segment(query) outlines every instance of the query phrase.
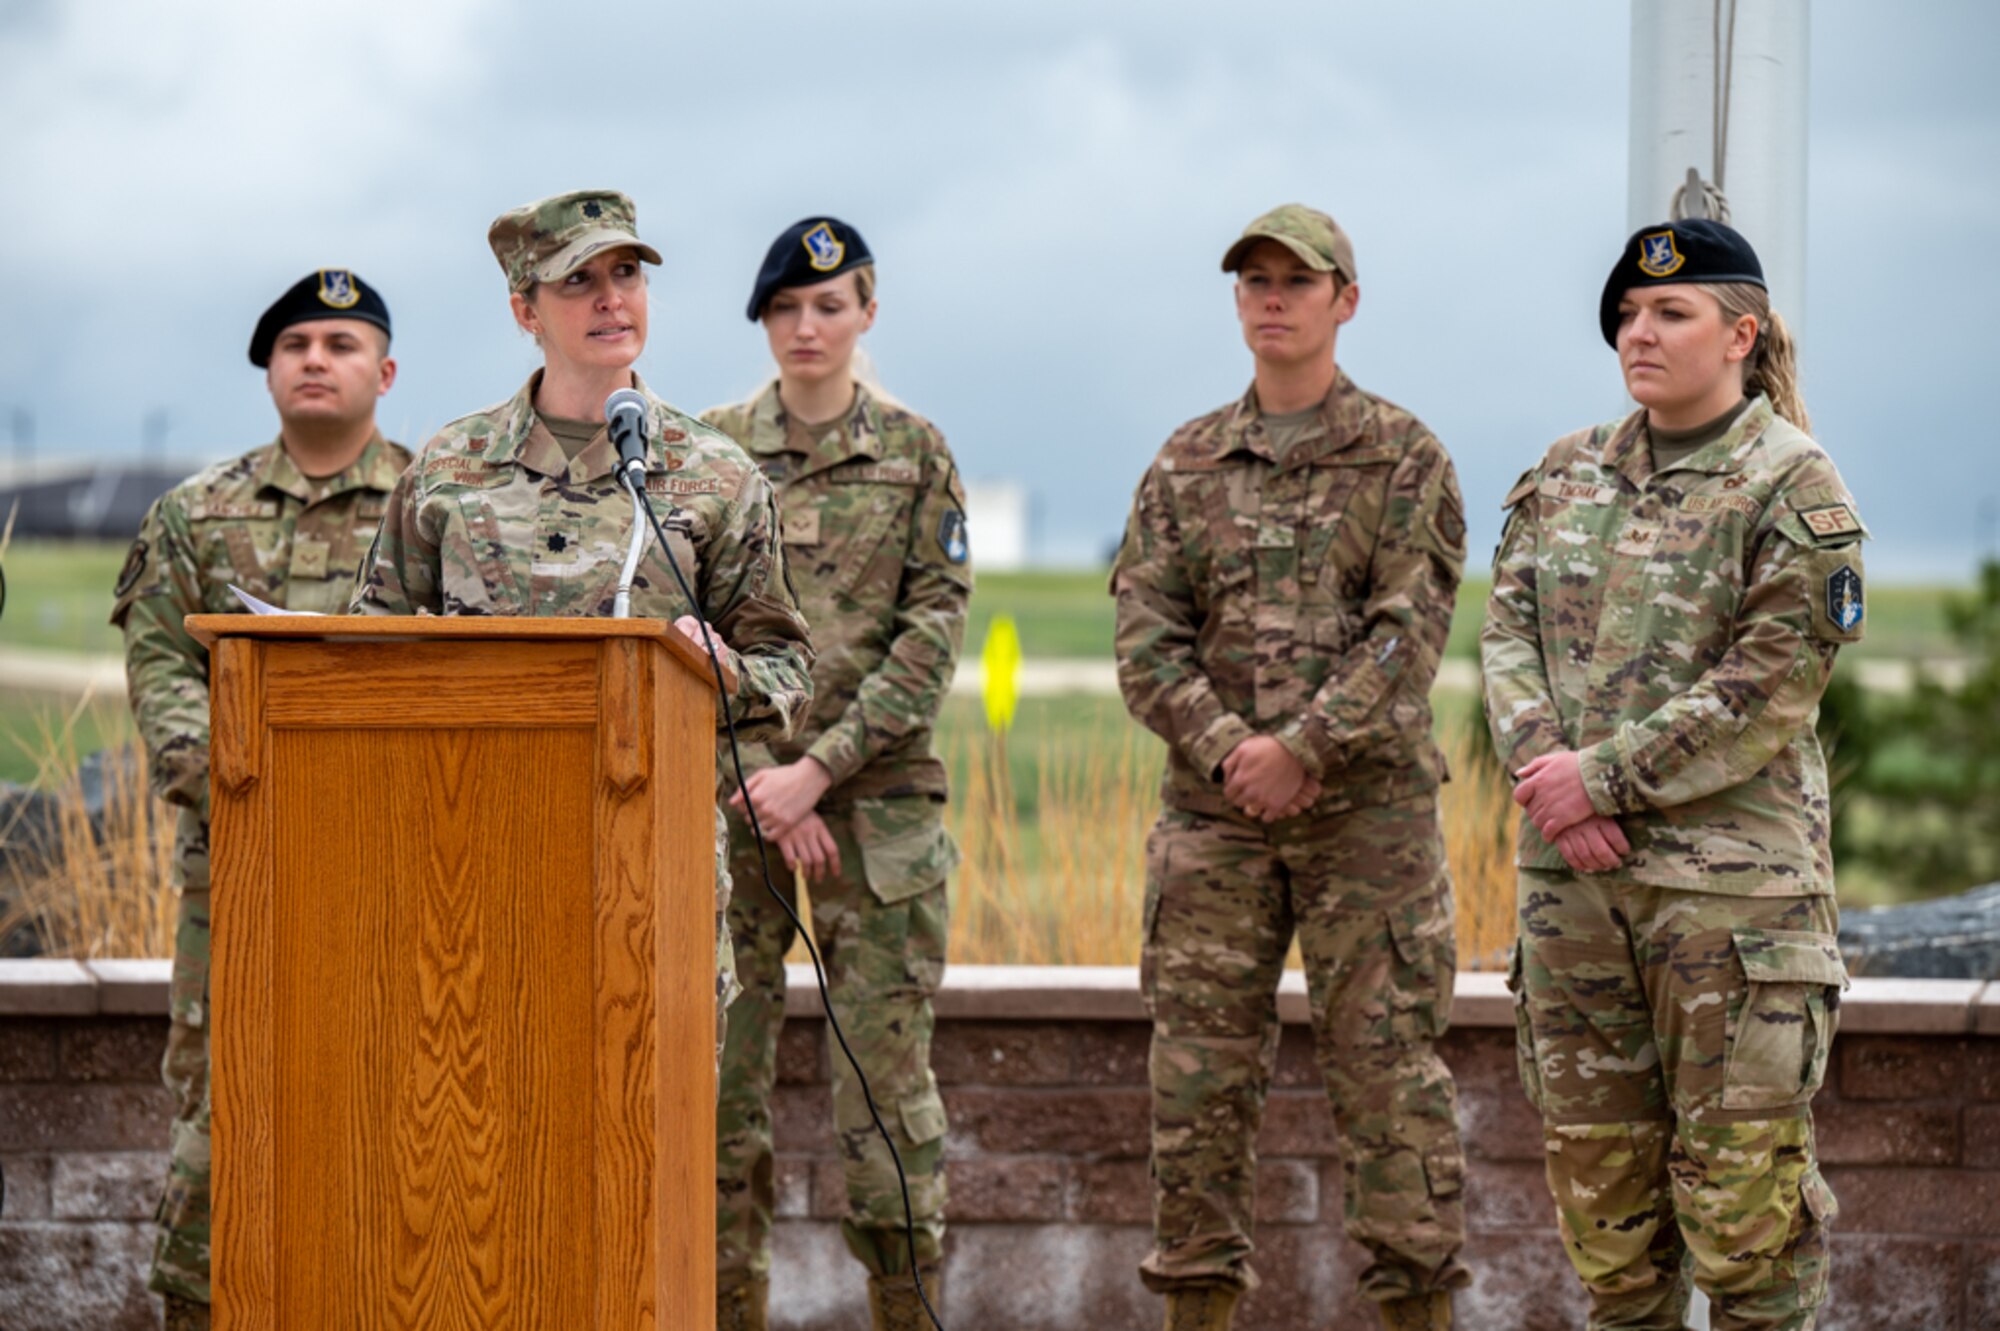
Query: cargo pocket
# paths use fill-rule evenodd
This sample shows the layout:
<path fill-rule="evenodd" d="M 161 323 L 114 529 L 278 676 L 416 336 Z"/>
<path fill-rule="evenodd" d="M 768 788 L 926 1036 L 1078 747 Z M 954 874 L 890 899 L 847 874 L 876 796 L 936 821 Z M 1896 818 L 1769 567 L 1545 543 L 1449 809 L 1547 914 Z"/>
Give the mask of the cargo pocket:
<path fill-rule="evenodd" d="M 1387 911 L 1389 931 L 1396 954 L 1387 995 L 1390 1038 L 1397 1044 L 1428 1042 L 1443 1036 L 1448 1025 L 1451 989 L 1455 971 L 1455 949 L 1451 895 L 1447 887 Z"/>
<path fill-rule="evenodd" d="M 1531 1016 L 1523 977 L 1524 963 L 1524 944 L 1518 937 L 1511 950 L 1506 979 L 1506 985 L 1513 999 L 1517 1072 L 1525 1095 L 1538 1112 L 1542 1109 L 1541 1085 L 1535 1047 Z"/>
<path fill-rule="evenodd" d="M 902 1099 L 898 1106 L 898 1115 L 903 1132 L 912 1145 L 921 1146 L 943 1137 L 947 1128 L 947 1115 L 939 1092 L 934 1084 Z"/>
<path fill-rule="evenodd" d="M 863 867 L 871 892 L 884 904 L 899 903 L 942 885 L 961 859 L 958 847 L 943 824 L 941 806 L 925 797 L 881 800 L 856 800 L 853 813 L 853 831 L 862 851 Z"/>
<path fill-rule="evenodd" d="M 1804 931 L 1741 929 L 1734 931 L 1735 948 L 1748 987 L 1729 1034 L 1722 1104 L 1725 1109 L 1779 1109 L 1806 1103 L 1821 1085 L 1837 1018 L 1839 995 L 1848 978 L 1833 935 Z"/>

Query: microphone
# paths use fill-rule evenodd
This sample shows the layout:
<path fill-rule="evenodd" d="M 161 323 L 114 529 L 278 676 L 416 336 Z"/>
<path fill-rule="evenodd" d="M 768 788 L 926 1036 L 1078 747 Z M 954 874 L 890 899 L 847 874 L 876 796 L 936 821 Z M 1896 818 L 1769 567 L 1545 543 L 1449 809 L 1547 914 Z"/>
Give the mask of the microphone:
<path fill-rule="evenodd" d="M 646 518 L 649 512 L 644 496 L 647 447 L 647 425 L 648 407 L 645 397 L 635 389 L 625 388 L 614 391 L 605 401 L 604 412 L 610 438 L 619 454 L 617 473 L 632 499 L 633 523 L 626 558 L 622 566 L 614 597 L 612 618 L 629 618 L 631 597 L 637 568 L 650 532 Z"/>
<path fill-rule="evenodd" d="M 609 395 L 604 405 L 604 414 L 610 438 L 617 451 L 619 459 L 618 469 L 622 477 L 645 473 L 648 447 L 647 432 L 648 405 L 644 396 L 633 388 L 622 388 Z"/>

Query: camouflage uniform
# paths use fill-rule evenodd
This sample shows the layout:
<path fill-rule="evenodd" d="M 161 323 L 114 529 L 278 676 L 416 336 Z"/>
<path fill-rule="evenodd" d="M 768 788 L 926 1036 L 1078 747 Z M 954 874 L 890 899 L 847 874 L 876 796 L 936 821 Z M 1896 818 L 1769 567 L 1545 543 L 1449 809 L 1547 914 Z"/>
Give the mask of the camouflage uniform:
<path fill-rule="evenodd" d="M 931 1001 L 943 974 L 948 915 L 947 878 L 959 855 L 942 822 L 947 773 L 933 751 L 933 726 L 958 659 L 972 582 L 963 523 L 963 494 L 950 453 L 930 422 L 862 387 L 841 426 L 816 443 L 795 430 L 773 385 L 748 402 L 709 411 L 703 418 L 742 443 L 780 492 L 788 565 L 817 645 L 813 712 L 791 739 L 744 750 L 745 773 L 812 757 L 834 780 L 817 808 L 839 847 L 840 871 L 811 885 L 814 934 L 825 958 L 831 995 L 905 1166 L 921 1264 L 940 1259 L 946 1186 L 941 1164 L 946 1117 L 930 1065 Z M 768 1275 L 774 1196 L 770 1102 L 785 993 L 784 959 L 796 931 L 764 890 L 746 887 L 729 906 L 743 994 L 732 1007 L 718 1117 L 718 1265 L 722 1286 Z M 910 1267 L 897 1177 L 846 1061 L 833 1058 L 834 1112 L 850 1203 L 841 1231 L 854 1255 L 876 1276 L 900 1274 Z M 738 883 L 761 884 L 763 872 L 747 820 L 732 811 L 733 870 Z M 772 872 L 792 879 L 773 847 Z"/>
<path fill-rule="evenodd" d="M 425 446 L 390 496 L 381 529 L 354 592 L 353 613 L 609 617 L 634 515 L 628 493 L 615 477 L 616 450 L 602 429 L 572 461 L 532 407 L 542 373 L 538 370 L 512 399 L 449 424 Z M 634 374 L 633 383 L 649 402 L 647 493 L 668 510 L 661 523 L 700 605 L 687 606 L 655 538 L 649 538 L 631 592 L 632 615 L 670 620 L 694 612 L 713 626 L 724 667 L 736 673 L 735 693 L 724 701 L 742 738 L 789 734 L 811 697 L 808 632 L 786 583 L 771 489 L 761 474 L 728 439 L 652 396 Z M 717 1042 L 736 982 L 725 917 L 729 893 L 726 833 L 719 813 L 716 822 Z"/>
<path fill-rule="evenodd" d="M 208 1059 L 209 875 L 208 842 L 209 656 L 182 627 L 186 614 L 242 612 L 230 583 L 278 606 L 328 614 L 344 610 L 355 574 L 383 513 L 385 497 L 410 459 L 408 451 L 377 434 L 351 467 L 330 478 L 306 478 L 277 441 L 210 468 L 168 490 L 150 509 L 118 580 L 111 622 L 124 630 L 129 697 L 148 752 L 152 787 L 180 809 L 171 874 L 179 902 L 164 1077 L 178 1104 L 170 1138 L 170 1168 L 150 1282 L 153 1290 L 203 1304 L 209 1301 L 209 1100 Z"/>
<path fill-rule="evenodd" d="M 1835 1206 L 1816 1164 L 1808 1103 L 1822 1078 L 1845 978 L 1837 949 L 1826 769 L 1813 725 L 1838 645 L 1861 638 L 1861 522 L 1831 460 L 1759 397 L 1722 436 L 1673 467 L 1653 470 L 1644 413 L 1560 439 L 1512 490 L 1482 642 L 1487 705 L 1499 756 L 1513 772 L 1543 753 L 1574 750 L 1594 809 L 1619 821 L 1633 849 L 1614 873 L 1577 875 L 1524 817 L 1520 833 L 1520 938 L 1513 963 L 1523 1082 L 1545 1120 L 1548 1173 L 1568 1251 L 1596 1304 L 1591 1327 L 1681 1327 L 1684 1260 L 1715 1303 L 1714 1327 L 1809 1327 L 1826 1285 L 1826 1226 Z"/>
<path fill-rule="evenodd" d="M 1322 407 L 1322 429 L 1274 461 L 1254 393 L 1177 431 L 1141 482 L 1113 573 L 1120 683 L 1132 713 L 1169 742 L 1163 813 L 1150 839 L 1142 982 L 1153 1018 L 1155 1248 L 1141 1275 L 1157 1291 L 1210 1282 L 1249 1286 L 1255 1142 L 1279 1034 L 1274 990 L 1295 929 L 1303 949 L 1319 1060 L 1343 1149 L 1347 1231 L 1372 1254 L 1360 1286 L 1375 1301 L 1462 1286 L 1463 1168 L 1453 1079 L 1432 1045 L 1446 1025 L 1456 967 L 1451 897 L 1436 807 L 1444 763 L 1432 739 L 1428 695 L 1444 645 L 1463 560 L 1463 509 L 1445 450 L 1415 417 L 1340 377 Z M 1251 735 L 1274 735 L 1324 787 L 1316 804 L 1295 818 L 1265 825 L 1228 803 L 1218 773 L 1224 756 Z"/>

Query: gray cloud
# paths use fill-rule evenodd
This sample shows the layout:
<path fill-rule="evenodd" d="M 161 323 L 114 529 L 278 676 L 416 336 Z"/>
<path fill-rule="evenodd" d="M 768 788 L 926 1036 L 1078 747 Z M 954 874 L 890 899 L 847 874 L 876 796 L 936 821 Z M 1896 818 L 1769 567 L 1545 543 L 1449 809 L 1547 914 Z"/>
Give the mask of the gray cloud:
<path fill-rule="evenodd" d="M 656 281 L 647 380 L 690 409 L 745 392 L 765 371 L 764 341 L 740 307 L 769 236 L 807 211 L 834 211 L 865 229 L 881 260 L 883 312 L 870 348 L 892 389 L 940 421 L 970 475 L 1024 479 L 1038 494 L 1051 553 L 1087 558 L 1115 537 L 1136 474 L 1173 425 L 1238 394 L 1250 375 L 1216 259 L 1250 215 L 1292 197 L 1329 207 L 1356 236 L 1365 300 L 1340 349 L 1355 378 L 1425 416 L 1458 456 L 1480 560 L 1497 534 L 1497 496 L 1555 435 L 1622 409 L 1615 366 L 1594 331 L 1595 290 L 1624 233 L 1627 16 L 1605 2 L 1239 5 L 1222 24 L 1209 4 L 824 7 L 762 0 L 728 6 L 604 5 L 551 22 L 546 7 L 489 0 L 355 0 L 315 19 L 247 0 L 0 5 L 0 177 L 7 185 L 10 243 L 0 255 L 0 408 L 33 408 L 43 451 L 133 448 L 144 411 L 168 409 L 176 454 L 213 457 L 270 437 L 275 422 L 243 348 L 257 311 L 297 275 L 320 264 L 351 264 L 389 294 L 404 374 L 382 417 L 407 438 L 511 392 L 535 360 L 509 321 L 483 229 L 503 207 L 584 183 L 627 188 L 668 261 Z M 1870 558 L 1882 572 L 1960 573 L 1969 565 L 1977 501 L 1998 491 L 1983 417 L 2000 182 L 1990 161 L 2000 102 L 1981 64 L 2000 38 L 2000 12 L 1978 3 L 1881 8 L 1826 0 L 1814 10 L 1807 387 L 1821 437 L 1844 467 L 1879 538 Z"/>

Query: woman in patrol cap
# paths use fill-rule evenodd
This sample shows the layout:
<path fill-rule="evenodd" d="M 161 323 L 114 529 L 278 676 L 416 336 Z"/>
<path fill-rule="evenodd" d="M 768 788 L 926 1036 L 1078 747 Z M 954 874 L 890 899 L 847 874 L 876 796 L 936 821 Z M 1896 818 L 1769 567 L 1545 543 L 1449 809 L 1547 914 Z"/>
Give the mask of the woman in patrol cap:
<path fill-rule="evenodd" d="M 1634 233 L 1604 286 L 1599 319 L 1638 411 L 1558 440 L 1510 492 L 1482 645 L 1486 701 L 1498 755 L 1518 781 L 1520 930 L 1511 967 L 1522 1078 L 1545 1123 L 1547 1171 L 1566 1248 L 1592 1300 L 1591 1327 L 1681 1327 L 1689 1294 L 1684 1268 L 1713 1301 L 1715 1327 L 1810 1328 L 1825 1292 L 1832 1196 L 1817 1166 L 1809 1104 L 1823 1077 L 1845 976 L 1837 945 L 1826 764 L 1813 725 L 1839 647 L 1862 637 L 1862 522 L 1831 458 L 1808 437 L 1792 339 L 1770 304 L 1760 263 L 1745 237 L 1719 222 L 1687 219 Z"/>
<path fill-rule="evenodd" d="M 487 238 L 507 280 L 514 320 L 539 346 L 543 363 L 511 398 L 454 421 L 429 442 L 393 489 L 376 543 L 360 574 L 352 609 L 357 614 L 450 614 L 579 617 L 610 615 L 634 516 L 628 493 L 614 475 L 618 457 L 603 423 L 603 403 L 615 389 L 636 389 L 648 402 L 646 490 L 657 507 L 674 510 L 663 522 L 668 540 L 698 604 L 689 606 L 657 541 L 648 540 L 631 593 L 631 615 L 672 620 L 700 646 L 700 620 L 707 623 L 736 690 L 725 701 L 739 736 L 749 740 L 788 734 L 810 699 L 808 633 L 785 581 L 772 490 L 762 474 L 729 439 L 655 397 L 632 368 L 646 344 L 649 309 L 644 263 L 658 264 L 661 256 L 637 236 L 634 203 L 620 192 L 589 190 L 556 196 L 509 211 L 494 221 Z M 721 819 L 717 823 L 718 1024 L 735 984 L 722 912 L 729 892 Z"/>
<path fill-rule="evenodd" d="M 942 1311 L 940 1262 L 945 1186 L 940 1164 L 946 1119 L 930 1064 L 932 1000 L 945 964 L 947 878 L 958 853 L 942 823 L 947 774 L 934 752 L 933 727 L 957 663 L 972 582 L 961 491 L 950 452 L 937 428 L 856 374 L 857 342 L 876 319 L 874 259 L 858 230 L 822 214 L 799 221 L 775 239 L 756 278 L 746 314 L 763 325 L 778 375 L 750 400 L 703 414 L 743 446 L 779 491 L 789 572 L 816 639 L 813 712 L 793 736 L 746 752 L 747 795 L 785 862 L 809 880 L 815 935 L 824 951 L 833 999 L 907 1172 L 919 1265 L 931 1303 Z M 767 894 L 739 889 L 729 909 L 743 994 L 732 1008 L 718 1116 L 718 1326 L 724 1331 L 765 1327 L 774 1193 L 770 1102 L 793 925 Z M 874 1327 L 928 1327 L 913 1281 L 898 1178 L 846 1061 L 833 1062 L 835 1128 L 844 1144 L 848 1206 L 842 1234 L 868 1273 Z M 730 791 L 735 881 L 758 880 L 762 872 L 743 812 L 745 791 Z"/>

